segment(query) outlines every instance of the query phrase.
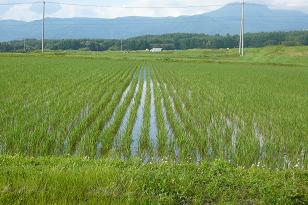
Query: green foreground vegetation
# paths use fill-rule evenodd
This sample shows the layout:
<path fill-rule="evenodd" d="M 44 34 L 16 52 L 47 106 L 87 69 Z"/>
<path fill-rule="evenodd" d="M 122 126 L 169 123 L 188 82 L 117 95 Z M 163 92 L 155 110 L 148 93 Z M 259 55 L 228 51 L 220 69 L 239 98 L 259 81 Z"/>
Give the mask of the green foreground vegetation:
<path fill-rule="evenodd" d="M 222 204 L 226 203 L 230 204 L 308 204 L 308 176 L 307 171 L 297 170 L 272 171 L 255 167 L 247 169 L 233 166 L 221 161 L 217 161 L 210 163 L 203 163 L 197 166 L 193 164 L 158 163 L 150 164 L 134 161 L 116 161 L 69 158 L 26 158 L 15 156 L 9 157 L 3 155 L 0 159 L 0 204 L 130 204 Z"/>
<path fill-rule="evenodd" d="M 308 47 L 278 47 L 247 49 L 247 56 L 240 58 L 236 49 L 171 51 L 159 53 L 133 52 L 128 53 L 114 52 L 48 52 L 44 54 L 32 53 L 25 54 L 7 53 L 0 54 L 0 199 L 3 204 L 46 203 L 134 203 L 204 204 L 208 203 L 255 204 L 308 204 L 308 198 L 308 68 Z"/>

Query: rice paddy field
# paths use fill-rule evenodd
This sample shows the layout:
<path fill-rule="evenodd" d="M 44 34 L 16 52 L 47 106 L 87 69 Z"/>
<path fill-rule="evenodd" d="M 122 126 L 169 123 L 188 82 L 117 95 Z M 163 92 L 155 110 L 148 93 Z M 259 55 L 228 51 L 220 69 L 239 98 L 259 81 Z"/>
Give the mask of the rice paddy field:
<path fill-rule="evenodd" d="M 137 204 L 308 204 L 308 47 L 269 47 L 248 50 L 244 58 L 237 57 L 237 50 L 204 50 L 170 51 L 154 54 L 139 52 L 122 53 L 118 52 L 48 52 L 43 55 L 34 53 L 24 54 L 0 53 L 0 203 L 7 204 L 43 203 L 58 204 L 69 203 L 94 204 L 98 203 Z"/>

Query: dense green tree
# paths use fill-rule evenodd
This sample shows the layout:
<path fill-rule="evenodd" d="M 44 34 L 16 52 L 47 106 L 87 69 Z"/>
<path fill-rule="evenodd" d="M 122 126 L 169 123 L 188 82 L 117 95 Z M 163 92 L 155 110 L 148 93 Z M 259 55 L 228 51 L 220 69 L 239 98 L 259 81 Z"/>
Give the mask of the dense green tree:
<path fill-rule="evenodd" d="M 239 39 L 239 35 L 217 35 L 197 34 L 175 33 L 174 34 L 156 35 L 150 35 L 132 38 L 123 40 L 123 49 L 128 50 L 141 50 L 150 49 L 154 47 L 161 47 L 168 50 L 172 50 L 176 49 L 180 50 L 198 48 L 233 48 L 238 46 Z M 245 47 L 262 47 L 268 45 L 287 45 L 291 46 L 296 45 L 308 45 L 308 31 L 294 31 L 290 32 L 281 32 L 259 33 L 247 33 L 245 36 Z M 53 50 L 88 50 L 95 51 L 116 50 L 120 50 L 121 46 L 121 41 L 117 39 L 103 40 L 105 39 L 68 39 L 66 40 L 46 40 L 46 49 Z M 9 52 L 24 51 L 24 40 L 18 41 L 0 42 L 0 52 Z M 26 41 L 26 50 L 37 50 L 41 48 L 41 44 L 40 40 L 28 39 Z"/>

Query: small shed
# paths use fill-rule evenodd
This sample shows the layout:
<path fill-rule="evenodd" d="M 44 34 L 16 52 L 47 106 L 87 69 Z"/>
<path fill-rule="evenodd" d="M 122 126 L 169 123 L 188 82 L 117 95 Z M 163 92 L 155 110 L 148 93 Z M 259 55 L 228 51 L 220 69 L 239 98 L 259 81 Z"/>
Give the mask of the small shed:
<path fill-rule="evenodd" d="M 149 51 L 152 52 L 162 52 L 163 48 L 153 48 Z"/>

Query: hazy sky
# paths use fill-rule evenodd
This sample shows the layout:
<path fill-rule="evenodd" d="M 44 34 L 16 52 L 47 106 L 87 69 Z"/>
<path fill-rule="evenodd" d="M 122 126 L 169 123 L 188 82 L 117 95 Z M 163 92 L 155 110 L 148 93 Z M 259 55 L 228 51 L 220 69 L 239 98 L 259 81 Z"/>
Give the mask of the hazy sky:
<path fill-rule="evenodd" d="M 79 6 L 67 5 L 46 4 L 46 12 L 48 17 L 59 17 L 63 18 L 72 17 L 95 17 L 110 18 L 126 16 L 170 16 L 189 15 L 198 14 L 217 9 L 222 6 L 195 8 L 138 8 L 129 9 L 120 7 L 131 6 L 147 7 L 164 6 L 178 6 L 211 5 L 223 5 L 235 2 L 240 2 L 240 0 L 237 1 L 233 0 L 73 0 L 49 0 L 55 2 L 75 3 L 84 4 L 92 4 L 114 6 L 113 8 L 100 8 Z M 28 21 L 41 18 L 42 4 L 27 4 L 25 5 L 14 5 L 6 6 L 0 5 L 0 19 L 12 19 Z M 260 3 L 265 4 L 272 8 L 299 10 L 308 13 L 308 0 L 247 0 L 247 2 L 254 3 Z M 11 3 L 36 2 L 39 0 L 0 0 L 0 4 Z"/>

